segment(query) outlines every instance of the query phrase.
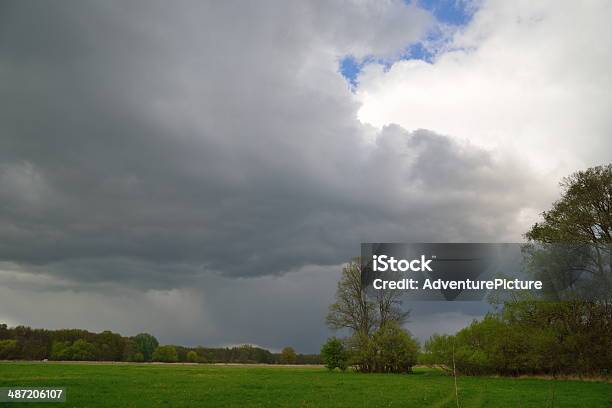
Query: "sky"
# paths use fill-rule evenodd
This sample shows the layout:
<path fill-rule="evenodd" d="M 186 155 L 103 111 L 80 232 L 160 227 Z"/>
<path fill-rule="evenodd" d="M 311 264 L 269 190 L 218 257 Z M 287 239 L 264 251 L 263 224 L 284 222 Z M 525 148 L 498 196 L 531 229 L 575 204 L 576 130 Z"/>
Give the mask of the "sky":
<path fill-rule="evenodd" d="M 289 344 L 301 352 L 316 352 L 330 332 L 323 321 L 344 262 L 359 254 L 360 242 L 516 242 L 559 195 L 558 180 L 576 170 L 610 162 L 612 147 L 611 95 L 612 3 L 605 1 L 332 1 L 326 2 L 68 1 L 52 4 L 27 0 L 0 2 L 0 321 L 46 328 L 78 327 L 98 331 L 108 329 L 127 335 L 150 331 L 163 343 L 216 346 L 250 343 L 277 350 Z M 452 333 L 486 312 L 486 305 L 464 302 L 414 303 L 408 329 L 422 341 L 435 332 Z"/>

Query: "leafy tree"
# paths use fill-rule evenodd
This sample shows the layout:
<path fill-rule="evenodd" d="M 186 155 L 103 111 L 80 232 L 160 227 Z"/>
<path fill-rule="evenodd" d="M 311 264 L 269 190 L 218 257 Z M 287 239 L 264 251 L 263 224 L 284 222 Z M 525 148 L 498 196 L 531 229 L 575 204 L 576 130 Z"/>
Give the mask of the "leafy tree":
<path fill-rule="evenodd" d="M 187 361 L 192 362 L 197 362 L 199 361 L 199 357 L 197 353 L 194 351 L 192 350 L 187 353 Z"/>
<path fill-rule="evenodd" d="M 295 351 L 292 347 L 286 347 L 281 350 L 280 360 L 282 364 L 295 364 L 297 359 L 297 355 Z"/>
<path fill-rule="evenodd" d="M 326 342 L 321 349 L 321 358 L 322 358 L 326 368 L 333 371 L 336 367 L 343 371 L 347 370 L 348 364 L 348 355 L 346 350 L 341 340 L 335 337 L 330 337 Z"/>
<path fill-rule="evenodd" d="M 0 340 L 0 360 L 7 360 L 14 359 L 18 357 L 18 346 L 16 340 L 6 339 L 8 340 Z"/>
<path fill-rule="evenodd" d="M 51 356 L 50 354 L 51 359 L 56 360 L 71 360 L 71 353 L 69 352 L 70 342 L 66 341 L 55 341 L 52 345 Z"/>
<path fill-rule="evenodd" d="M 166 345 L 164 346 L 158 346 L 154 351 L 152 357 L 153 361 L 164 362 L 178 362 L 178 357 L 177 352 L 175 347 L 171 345 Z"/>
<path fill-rule="evenodd" d="M 529 240 L 544 243 L 574 243 L 578 242 L 587 243 L 612 243 L 612 163 L 604 166 L 593 167 L 583 171 L 579 171 L 563 179 L 560 185 L 562 189 L 562 197 L 554 203 L 551 210 L 542 213 L 543 221 L 535 224 L 525 235 Z"/>
<path fill-rule="evenodd" d="M 109 331 L 105 331 L 98 334 L 92 339 L 92 342 L 95 346 L 97 354 L 99 360 L 108 361 L 119 361 L 123 358 L 125 343 L 121 335 Z"/>
<path fill-rule="evenodd" d="M 87 361 L 96 359 L 96 349 L 94 345 L 82 339 L 78 339 L 68 348 L 70 355 L 70 359 L 78 361 Z"/>
<path fill-rule="evenodd" d="M 136 346 L 137 351 L 143 355 L 145 361 L 151 361 L 153 357 L 153 353 L 159 345 L 157 339 L 153 336 L 149 334 L 145 333 L 141 333 L 132 338 Z"/>

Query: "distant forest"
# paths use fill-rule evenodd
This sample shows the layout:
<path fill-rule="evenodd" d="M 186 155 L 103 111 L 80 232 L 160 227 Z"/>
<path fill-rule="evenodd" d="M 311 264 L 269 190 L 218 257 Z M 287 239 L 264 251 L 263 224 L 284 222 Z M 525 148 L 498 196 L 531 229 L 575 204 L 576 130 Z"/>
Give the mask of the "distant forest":
<path fill-rule="evenodd" d="M 287 347 L 280 353 L 273 353 L 268 350 L 248 345 L 221 348 L 203 347 L 187 347 L 171 345 L 159 345 L 157 339 L 152 335 L 143 333 L 133 337 L 125 337 L 110 331 L 95 333 L 78 329 L 65 329 L 57 330 L 35 329 L 23 326 L 9 327 L 5 324 L 0 324 L 0 360 L 36 360 L 79 361 L 114 361 L 137 362 L 159 361 L 164 362 L 225 363 L 235 363 L 254 364 L 258 363 L 275 364 L 320 364 L 320 355 L 294 353 L 293 348 Z"/>

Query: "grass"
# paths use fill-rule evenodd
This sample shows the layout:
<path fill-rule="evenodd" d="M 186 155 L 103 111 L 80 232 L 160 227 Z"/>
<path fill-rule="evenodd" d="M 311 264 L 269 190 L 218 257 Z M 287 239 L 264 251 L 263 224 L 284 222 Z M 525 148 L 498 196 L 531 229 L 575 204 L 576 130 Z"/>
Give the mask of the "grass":
<path fill-rule="evenodd" d="M 453 378 L 432 369 L 416 369 L 413 375 L 368 374 L 329 372 L 321 367 L 226 366 L 204 365 L 19 363 L 0 363 L 0 387 L 16 386 L 23 387 L 67 387 L 67 403 L 46 403 L 41 406 L 79 407 L 346 407 L 456 407 Z M 612 384 L 604 382 L 556 381 L 541 379 L 519 379 L 476 377 L 458 377 L 460 407 L 550 407 L 553 394 L 555 407 L 612 407 Z M 33 404 L 10 403 L 10 407 L 29 406 Z"/>

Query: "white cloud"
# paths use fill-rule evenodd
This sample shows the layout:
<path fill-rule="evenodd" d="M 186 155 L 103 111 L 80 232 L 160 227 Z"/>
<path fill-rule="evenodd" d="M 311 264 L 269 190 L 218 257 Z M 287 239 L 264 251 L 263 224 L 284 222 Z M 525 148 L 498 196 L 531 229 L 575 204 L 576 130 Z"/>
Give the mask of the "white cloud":
<path fill-rule="evenodd" d="M 552 181 L 579 168 L 604 162 L 610 159 L 612 123 L 612 75 L 612 26 L 608 23 L 612 10 L 612 3 L 605 1 L 574 2 L 570 1 L 512 1 L 485 1 L 468 26 L 455 33 L 449 45 L 437 55 L 432 64 L 417 60 L 399 61 L 387 72 L 379 65 L 368 66 L 359 78 L 357 97 L 363 104 L 359 112 L 360 121 L 380 127 L 390 123 L 396 123 L 408 129 L 426 128 L 453 137 L 467 139 L 476 144 L 526 157 L 539 171 L 550 172 Z"/>

